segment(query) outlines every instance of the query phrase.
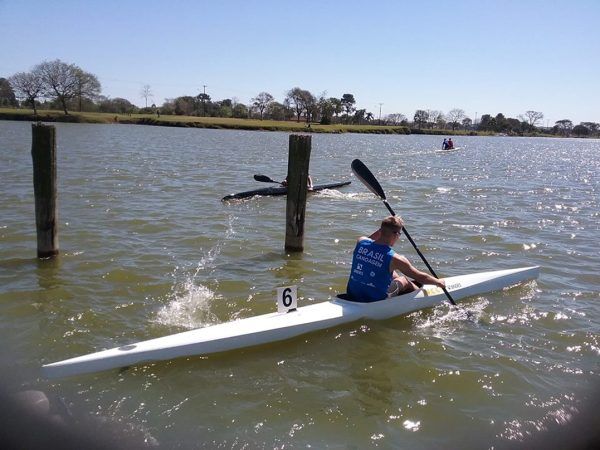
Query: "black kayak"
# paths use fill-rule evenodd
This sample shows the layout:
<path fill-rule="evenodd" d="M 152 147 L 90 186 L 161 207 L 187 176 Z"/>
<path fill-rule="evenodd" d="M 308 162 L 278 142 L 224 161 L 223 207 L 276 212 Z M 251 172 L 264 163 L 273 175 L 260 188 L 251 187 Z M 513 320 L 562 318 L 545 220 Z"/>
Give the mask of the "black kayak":
<path fill-rule="evenodd" d="M 277 187 L 270 187 L 252 190 L 228 195 L 222 198 L 222 201 L 227 201 L 235 199 L 242 199 L 254 196 L 282 196 L 287 194 L 287 187 L 279 186 Z M 310 192 L 320 191 L 326 189 L 331 189 L 348 185 L 352 182 L 350 181 L 346 181 L 344 182 L 333 183 L 327 184 L 315 185 Z"/>

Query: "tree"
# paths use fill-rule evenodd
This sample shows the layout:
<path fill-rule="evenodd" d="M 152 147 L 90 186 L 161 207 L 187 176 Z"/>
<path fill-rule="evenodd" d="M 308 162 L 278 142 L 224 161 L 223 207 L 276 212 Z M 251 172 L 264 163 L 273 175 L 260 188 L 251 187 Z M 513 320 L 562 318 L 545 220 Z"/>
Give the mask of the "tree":
<path fill-rule="evenodd" d="M 244 118 L 248 117 L 248 110 L 247 106 L 242 103 L 238 103 L 234 105 L 232 110 L 232 114 L 234 118 Z"/>
<path fill-rule="evenodd" d="M 316 105 L 316 100 L 314 96 L 308 91 L 303 89 L 296 87 L 288 91 L 286 98 L 290 107 L 294 109 L 296 113 L 298 123 L 303 113 L 306 113 L 306 119 L 308 123 L 312 112 L 312 108 Z"/>
<path fill-rule="evenodd" d="M 522 120 L 528 123 L 530 127 L 535 127 L 536 123 L 541 120 L 542 120 L 544 116 L 542 112 L 532 111 L 534 110 L 528 110 L 530 111 L 526 111 L 524 115 L 518 117 Z"/>
<path fill-rule="evenodd" d="M 7 106 L 14 107 L 19 106 L 13 89 L 11 85 L 8 80 L 4 78 L 0 78 L 0 106 Z"/>
<path fill-rule="evenodd" d="M 444 116 L 442 112 L 438 110 L 427 110 L 428 118 L 428 123 L 430 123 L 432 128 L 434 128 L 436 124 L 440 123 L 440 119 L 444 120 Z"/>
<path fill-rule="evenodd" d="M 495 131 L 500 132 L 508 131 L 507 130 L 508 126 L 506 117 L 502 113 L 498 113 L 495 118 Z"/>
<path fill-rule="evenodd" d="M 569 135 L 573 127 L 573 125 L 572 121 L 567 119 L 563 119 L 555 122 L 555 126 L 559 133 L 565 136 Z"/>
<path fill-rule="evenodd" d="M 417 110 L 414 115 L 413 122 L 417 125 L 419 129 L 421 129 L 423 125 L 427 124 L 429 119 L 429 114 L 427 111 L 423 110 Z"/>
<path fill-rule="evenodd" d="M 305 97 L 304 96 L 306 115 L 306 123 L 309 124 L 314 119 L 318 119 L 319 114 L 320 112 L 318 107 L 318 103 L 316 97 L 308 91 L 304 91 Z"/>
<path fill-rule="evenodd" d="M 151 86 L 147 84 L 142 87 L 142 88 L 140 92 L 140 96 L 145 99 L 145 106 L 147 109 L 148 105 L 148 98 L 154 97 L 151 91 Z"/>
<path fill-rule="evenodd" d="M 578 125 L 574 127 L 573 126 L 572 132 L 578 137 L 587 136 L 590 134 L 590 130 L 588 128 L 581 124 Z"/>
<path fill-rule="evenodd" d="M 343 112 L 343 108 L 342 104 L 341 99 L 331 97 L 328 99 L 333 108 L 333 113 L 334 117 L 338 118 L 341 113 Z"/>
<path fill-rule="evenodd" d="M 219 117 L 225 117 L 229 118 L 233 116 L 233 101 L 230 99 L 225 99 L 218 102 L 214 102 L 214 107 L 215 105 L 216 110 L 215 114 Z"/>
<path fill-rule="evenodd" d="M 102 112 L 124 114 L 131 113 L 138 109 L 134 105 L 126 99 L 122 98 L 115 98 L 113 99 L 105 99 L 99 102 L 99 110 Z"/>
<path fill-rule="evenodd" d="M 366 114 L 366 109 L 360 109 L 355 111 L 352 122 L 359 125 L 363 122 L 364 122 Z"/>
<path fill-rule="evenodd" d="M 269 118 L 273 120 L 286 120 L 286 109 L 284 105 L 278 102 L 274 101 L 267 106 L 266 114 Z"/>
<path fill-rule="evenodd" d="M 466 117 L 465 114 L 464 110 L 458 108 L 454 108 L 448 112 L 446 116 L 448 121 L 451 125 L 452 126 L 452 130 L 454 131 L 461 121 Z"/>
<path fill-rule="evenodd" d="M 190 96 L 183 96 L 177 97 L 174 101 L 174 114 L 179 115 L 192 115 L 197 109 L 197 98 Z"/>
<path fill-rule="evenodd" d="M 332 123 L 332 119 L 335 112 L 336 107 L 333 102 L 333 100 L 337 100 L 339 104 L 339 99 L 327 98 L 324 92 L 319 98 L 317 104 L 319 110 L 320 118 L 319 124 L 328 125 Z"/>
<path fill-rule="evenodd" d="M 49 62 L 46 61 L 34 67 L 34 72 L 39 72 L 43 84 L 45 96 L 56 99 L 62 107 L 66 115 L 68 115 L 67 105 L 69 101 L 77 97 L 92 96 L 97 95 L 100 91 L 100 84 L 95 76 L 85 72 L 80 68 L 73 64 L 68 64 L 57 59 Z"/>
<path fill-rule="evenodd" d="M 10 77 L 10 83 L 15 92 L 18 97 L 23 99 L 25 102 L 30 103 L 35 115 L 37 114 L 36 105 L 36 100 L 42 95 L 43 89 L 43 83 L 40 74 L 35 71 L 30 72 L 19 72 Z"/>
<path fill-rule="evenodd" d="M 343 94 L 342 98 L 340 100 L 341 105 L 346 114 L 346 118 L 349 123 L 350 118 L 350 114 L 355 111 L 355 107 L 354 106 L 356 102 L 355 98 L 354 98 L 353 94 L 351 94 L 345 93 L 347 94 Z"/>
<path fill-rule="evenodd" d="M 478 125 L 478 130 L 485 131 L 496 131 L 496 120 L 489 114 L 483 114 Z"/>
<path fill-rule="evenodd" d="M 304 109 L 302 97 L 302 88 L 296 87 L 287 92 L 286 99 L 288 103 L 295 111 L 298 123 L 300 121 L 300 117 Z"/>
<path fill-rule="evenodd" d="M 260 92 L 256 97 L 252 99 L 253 105 L 259 110 L 260 116 L 260 120 L 263 120 L 263 115 L 266 108 L 274 101 L 274 97 L 269 93 L 265 92 Z"/>
<path fill-rule="evenodd" d="M 101 86 L 96 76 L 90 73 L 84 71 L 77 67 L 75 74 L 77 79 L 76 94 L 78 99 L 79 111 L 82 112 L 82 100 L 85 99 L 92 101 L 97 98 L 101 91 Z"/>
<path fill-rule="evenodd" d="M 399 113 L 395 113 L 385 116 L 384 120 L 386 124 L 398 125 L 404 122 L 406 122 L 407 118 L 403 114 Z"/>
<path fill-rule="evenodd" d="M 471 128 L 472 124 L 472 119 L 471 119 L 467 117 L 462 120 L 462 122 L 463 128 L 466 130 L 470 128 Z"/>
<path fill-rule="evenodd" d="M 195 98 L 201 103 L 202 107 L 201 115 L 204 116 L 206 115 L 208 111 L 212 110 L 212 106 L 211 99 L 210 95 L 209 95 L 205 93 L 201 93 Z"/>
<path fill-rule="evenodd" d="M 591 134 L 597 134 L 600 128 L 600 124 L 592 122 L 582 122 L 579 124 L 585 127 L 589 130 Z"/>

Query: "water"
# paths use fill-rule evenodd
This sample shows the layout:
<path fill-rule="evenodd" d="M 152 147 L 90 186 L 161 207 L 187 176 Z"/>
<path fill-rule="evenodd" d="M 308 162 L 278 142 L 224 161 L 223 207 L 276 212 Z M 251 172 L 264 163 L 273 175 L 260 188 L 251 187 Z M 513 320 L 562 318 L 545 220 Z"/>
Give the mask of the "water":
<path fill-rule="evenodd" d="M 251 175 L 258 173 L 282 180 L 287 169 L 287 134 L 117 125 L 57 124 L 61 257 L 51 261 L 36 260 L 29 123 L 0 122 L 0 357 L 2 386 L 10 392 L 34 389 L 64 400 L 75 416 L 97 418 L 142 445 L 170 448 L 496 448 L 543 438 L 547 430 L 570 434 L 586 406 L 597 401 L 600 315 L 598 269 L 600 141 L 572 139 L 457 137 L 458 152 L 437 152 L 441 139 L 429 136 L 314 135 L 310 171 L 316 183 L 352 180 L 351 186 L 309 197 L 304 254 L 285 254 L 285 198 L 259 198 L 226 204 L 219 201 L 224 195 L 258 187 Z M 448 275 L 540 264 L 540 280 L 509 290 L 466 300 L 474 321 L 444 306 L 381 322 L 363 321 L 270 345 L 208 357 L 194 357 L 54 381 L 42 379 L 39 370 L 42 364 L 145 339 L 273 311 L 276 286 L 298 284 L 301 305 L 324 301 L 344 289 L 355 238 L 374 231 L 387 210 L 350 172 L 350 161 L 361 157 L 380 181 L 394 210 L 405 218 L 408 230 L 439 274 Z M 409 244 L 403 240 L 397 249 L 419 262 Z"/>

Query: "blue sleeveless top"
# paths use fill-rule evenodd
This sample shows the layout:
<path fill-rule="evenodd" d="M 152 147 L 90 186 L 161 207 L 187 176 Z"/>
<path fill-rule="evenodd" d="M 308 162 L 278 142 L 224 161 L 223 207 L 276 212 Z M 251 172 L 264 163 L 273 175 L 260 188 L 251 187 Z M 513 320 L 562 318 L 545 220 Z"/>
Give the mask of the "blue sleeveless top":
<path fill-rule="evenodd" d="M 349 280 L 347 286 L 347 292 L 353 301 L 364 302 L 371 302 L 381 300 L 387 298 L 387 290 L 392 280 L 392 274 L 389 269 L 391 260 L 395 252 L 390 246 L 376 244 L 372 239 L 366 239 L 357 243 L 353 255 L 353 261 Z"/>

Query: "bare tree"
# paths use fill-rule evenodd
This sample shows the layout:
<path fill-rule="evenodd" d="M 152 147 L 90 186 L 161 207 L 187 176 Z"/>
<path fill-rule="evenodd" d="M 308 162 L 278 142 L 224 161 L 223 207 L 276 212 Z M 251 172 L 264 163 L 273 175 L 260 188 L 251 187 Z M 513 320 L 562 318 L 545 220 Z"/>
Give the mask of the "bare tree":
<path fill-rule="evenodd" d="M 527 122 L 531 127 L 535 127 L 536 123 L 544 118 L 544 113 L 530 110 L 523 115 L 519 116 L 519 118 L 523 121 Z"/>
<path fill-rule="evenodd" d="M 394 114 L 389 114 L 384 118 L 384 122 L 386 123 L 390 123 L 393 125 L 397 125 L 404 121 L 408 120 L 407 119 L 405 115 L 400 113 L 392 113 Z"/>
<path fill-rule="evenodd" d="M 30 72 L 20 72 L 13 75 L 9 78 L 9 82 L 15 92 L 16 96 L 31 104 L 34 114 L 37 114 L 36 103 L 37 98 L 41 97 L 44 86 L 40 74 L 35 71 Z"/>
<path fill-rule="evenodd" d="M 448 112 L 446 116 L 447 118 L 448 123 L 450 123 L 452 127 L 452 130 L 456 130 L 455 129 L 459 124 L 466 116 L 464 110 L 458 108 L 454 108 Z"/>
<path fill-rule="evenodd" d="M 445 119 L 443 114 L 441 111 L 437 110 L 427 110 L 428 117 L 428 121 L 431 125 L 432 123 L 432 129 L 437 124 L 441 123 Z"/>
<path fill-rule="evenodd" d="M 55 97 L 61 104 L 66 115 L 68 115 L 67 102 L 72 99 L 77 97 L 80 90 L 81 78 L 81 69 L 74 65 L 65 63 L 59 60 L 55 60 L 49 62 L 45 61 L 35 67 L 33 71 L 39 72 L 44 86 L 44 95 L 50 97 Z"/>
<path fill-rule="evenodd" d="M 263 115 L 266 108 L 274 101 L 274 97 L 269 93 L 265 92 L 260 92 L 256 97 L 252 99 L 253 105 L 259 111 L 260 115 L 260 120 L 263 120 Z"/>
<path fill-rule="evenodd" d="M 148 105 L 148 98 L 152 98 L 153 96 L 150 85 L 146 84 L 142 88 L 140 92 L 140 96 L 145 99 L 145 106 L 147 109 Z"/>

